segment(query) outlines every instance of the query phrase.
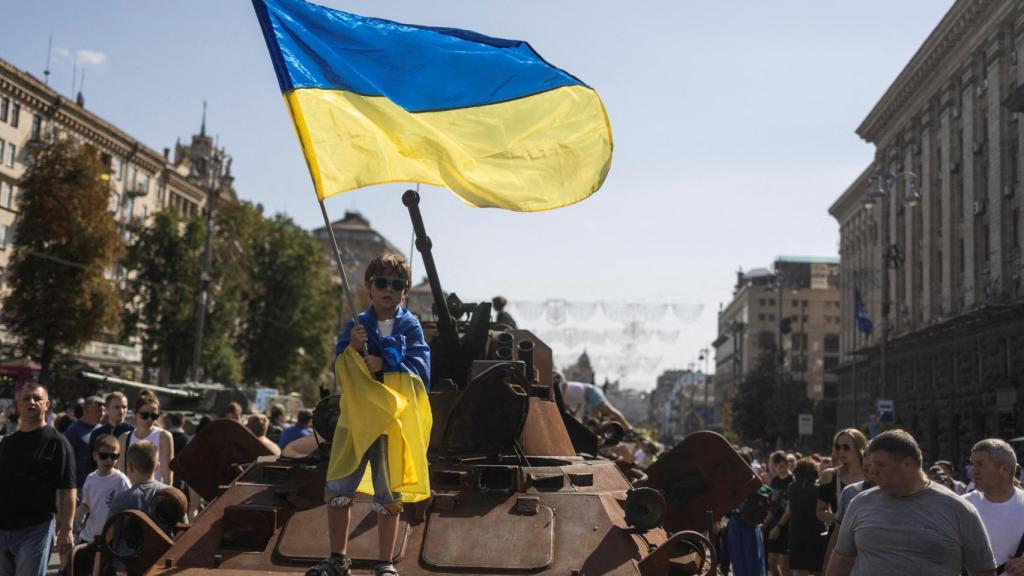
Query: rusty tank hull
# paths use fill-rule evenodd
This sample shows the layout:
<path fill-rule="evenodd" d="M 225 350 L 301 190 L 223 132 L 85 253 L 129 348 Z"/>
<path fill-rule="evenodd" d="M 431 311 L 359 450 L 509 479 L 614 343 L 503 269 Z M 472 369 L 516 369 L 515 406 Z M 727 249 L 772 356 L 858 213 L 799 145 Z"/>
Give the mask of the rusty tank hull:
<path fill-rule="evenodd" d="M 423 323 L 432 351 L 430 402 L 434 421 L 428 451 L 432 497 L 402 511 L 395 560 L 402 576 L 462 574 L 601 575 L 657 576 L 716 573 L 714 550 L 705 535 L 712 523 L 762 485 L 722 436 L 708 432 L 693 434 L 649 467 L 642 486 L 632 484 L 615 461 L 599 456 L 604 440 L 566 412 L 558 387 L 553 385 L 551 348 L 527 330 L 492 330 L 490 303 L 466 307 L 455 296 L 442 293 L 414 191 L 405 195 L 435 302 L 436 323 Z M 182 478 L 211 503 L 189 526 L 179 526 L 173 540 L 147 539 L 146 562 L 135 562 L 130 572 L 156 576 L 249 574 L 283 572 L 303 573 L 330 553 L 324 490 L 329 446 L 307 442 L 307 450 L 288 450 L 279 458 L 265 456 L 247 430 L 233 422 L 222 421 L 207 427 L 174 463 Z M 348 551 L 355 574 L 369 574 L 377 560 L 376 518 L 369 498 L 355 499 Z M 338 417 L 338 397 L 328 397 L 318 405 L 313 422 L 327 443 Z M 142 523 L 137 531 L 152 530 Z"/>

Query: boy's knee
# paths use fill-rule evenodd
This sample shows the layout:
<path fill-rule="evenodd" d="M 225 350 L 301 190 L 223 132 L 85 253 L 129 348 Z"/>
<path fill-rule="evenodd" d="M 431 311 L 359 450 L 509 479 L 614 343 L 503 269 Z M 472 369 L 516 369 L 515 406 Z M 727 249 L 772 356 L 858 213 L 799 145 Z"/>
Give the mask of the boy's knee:
<path fill-rule="evenodd" d="M 347 508 L 351 506 L 352 502 L 352 498 L 345 496 L 335 496 L 327 502 L 329 507 L 334 508 Z"/>

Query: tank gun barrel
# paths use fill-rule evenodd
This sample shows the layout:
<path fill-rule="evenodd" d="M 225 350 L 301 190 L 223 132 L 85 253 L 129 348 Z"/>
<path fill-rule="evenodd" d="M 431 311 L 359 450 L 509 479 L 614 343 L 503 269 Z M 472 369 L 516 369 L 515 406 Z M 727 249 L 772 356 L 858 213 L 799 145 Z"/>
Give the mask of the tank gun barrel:
<path fill-rule="evenodd" d="M 193 391 L 179 390 L 171 388 L 138 382 L 86 371 L 81 373 L 82 377 L 88 380 L 99 382 L 104 382 L 116 385 L 142 390 L 150 390 L 171 397 L 186 399 L 196 399 L 200 397 L 200 393 Z"/>
<path fill-rule="evenodd" d="M 437 323 L 439 335 L 444 346 L 450 353 L 455 354 L 459 349 L 459 343 L 457 329 L 449 310 L 448 304 L 443 292 L 432 254 L 432 243 L 426 232 L 419 206 L 420 196 L 415 190 L 407 190 L 402 197 L 403 204 L 408 208 L 415 235 L 415 246 L 420 253 L 426 270 L 438 318 Z"/>

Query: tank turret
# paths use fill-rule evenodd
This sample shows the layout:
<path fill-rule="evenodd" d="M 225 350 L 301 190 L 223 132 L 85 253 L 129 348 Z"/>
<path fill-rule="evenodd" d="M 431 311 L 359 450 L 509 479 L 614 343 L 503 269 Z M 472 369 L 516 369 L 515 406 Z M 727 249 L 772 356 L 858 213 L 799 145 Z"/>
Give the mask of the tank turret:
<path fill-rule="evenodd" d="M 403 576 L 514 573 L 574 575 L 623 574 L 650 576 L 717 573 L 714 549 L 705 535 L 713 522 L 760 487 L 760 481 L 722 437 L 709 431 L 693 434 L 649 467 L 642 486 L 634 485 L 615 462 L 598 453 L 608 438 L 595 434 L 567 412 L 552 377 L 553 351 L 529 330 L 491 329 L 489 302 L 468 306 L 442 291 L 416 193 L 409 190 L 402 201 L 408 207 L 432 291 L 437 322 L 423 322 L 432 351 L 432 387 L 429 394 L 433 423 L 428 452 L 432 497 L 402 511 L 395 562 Z M 288 449 L 281 458 L 260 457 L 236 437 L 233 449 L 198 458 L 188 452 L 213 441 L 207 429 L 184 451 L 177 469 L 186 482 L 200 482 L 211 503 L 146 571 L 153 575 L 261 572 L 303 572 L 330 553 L 324 495 L 329 440 L 338 416 L 338 396 L 323 398 L 313 417 L 322 444 L 300 453 Z M 371 501 L 367 498 L 354 501 L 349 553 L 355 574 L 370 574 L 378 552 Z M 247 455 L 256 462 L 239 464 Z"/>

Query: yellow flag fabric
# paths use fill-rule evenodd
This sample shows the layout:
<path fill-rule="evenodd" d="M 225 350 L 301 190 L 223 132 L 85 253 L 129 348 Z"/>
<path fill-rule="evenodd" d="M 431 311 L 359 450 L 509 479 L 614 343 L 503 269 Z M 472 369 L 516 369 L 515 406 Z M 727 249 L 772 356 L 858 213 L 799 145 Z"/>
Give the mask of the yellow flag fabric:
<path fill-rule="evenodd" d="M 547 210 L 579 202 L 600 188 L 610 168 L 611 136 L 604 107 L 592 89 L 569 85 L 523 99 L 471 108 L 409 114 L 386 98 L 364 96 L 345 91 L 312 89 L 296 90 L 285 95 L 318 194 L 321 199 L 361 187 L 392 182 L 418 182 L 452 189 L 466 203 L 475 207 L 495 207 L 524 212 Z"/>
<path fill-rule="evenodd" d="M 327 480 L 336 480 L 351 475 L 370 446 L 382 433 L 388 436 L 388 460 L 392 492 L 401 493 L 403 502 L 410 503 L 424 500 L 430 497 L 429 474 L 426 455 L 432 423 L 432 416 L 424 384 L 416 375 L 405 372 L 386 372 L 383 384 L 372 377 L 362 358 L 349 346 L 337 359 L 335 368 L 338 382 L 342 392 L 339 420 L 335 432 L 327 475 Z M 357 492 L 373 495 L 370 466 L 367 466 Z"/>

